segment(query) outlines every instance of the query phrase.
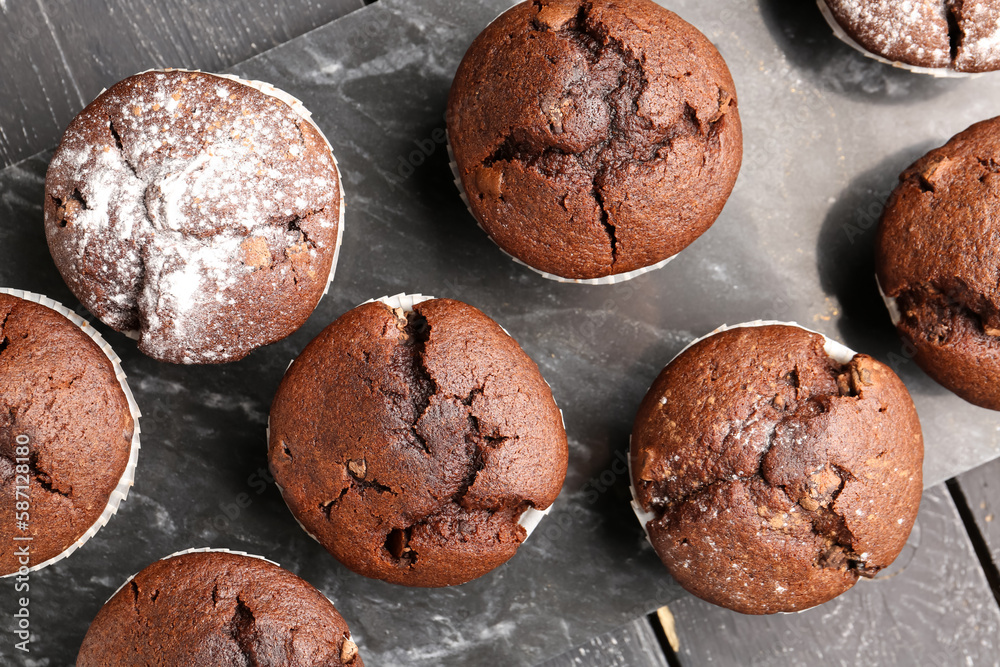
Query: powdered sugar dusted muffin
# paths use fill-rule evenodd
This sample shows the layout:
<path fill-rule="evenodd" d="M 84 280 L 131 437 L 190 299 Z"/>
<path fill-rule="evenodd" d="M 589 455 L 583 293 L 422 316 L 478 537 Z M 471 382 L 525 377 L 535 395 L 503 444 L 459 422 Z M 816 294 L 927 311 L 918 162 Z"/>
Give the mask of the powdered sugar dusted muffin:
<path fill-rule="evenodd" d="M 912 400 L 900 379 L 884 364 L 826 341 L 824 337 L 796 326 L 766 323 L 722 330 L 695 343 L 667 365 L 644 398 L 633 427 L 630 464 L 635 500 L 651 543 L 673 577 L 687 590 L 710 602 L 745 613 L 762 614 L 802 610 L 829 600 L 892 563 L 903 548 L 915 519 L 921 497 L 923 446 L 920 426 Z"/>
<path fill-rule="evenodd" d="M 197 72 L 171 70 L 140 73 L 115 85 L 82 111 L 68 127 L 48 169 L 44 218 L 49 246 L 59 271 L 80 301 L 106 324 L 119 331 L 137 333 L 141 351 L 155 358 L 176 363 L 217 363 L 238 360 L 256 348 L 287 336 L 305 322 L 326 289 L 334 263 L 342 221 L 342 193 L 335 161 L 327 141 L 298 101 L 264 84 Z"/>
<path fill-rule="evenodd" d="M 991 71 L 1000 68 L 1000 4 L 994 0 L 912 0 L 905 2 L 898 0 L 818 0 L 828 20 L 842 38 L 860 49 L 889 62 L 917 68 L 968 73 Z"/>

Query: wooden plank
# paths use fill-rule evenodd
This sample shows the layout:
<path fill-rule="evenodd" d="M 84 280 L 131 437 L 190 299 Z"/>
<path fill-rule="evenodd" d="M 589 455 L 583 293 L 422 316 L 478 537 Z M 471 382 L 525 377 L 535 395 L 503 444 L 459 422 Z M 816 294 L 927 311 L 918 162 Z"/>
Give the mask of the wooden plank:
<path fill-rule="evenodd" d="M 539 667 L 669 667 L 649 620 L 644 617 L 629 624 L 594 639 L 544 663 Z"/>
<path fill-rule="evenodd" d="M 166 66 L 222 70 L 365 5 L 361 0 L 159 0 L 0 0 L 0 60 L 5 66 L 0 83 L 0 168 L 53 146 L 72 117 L 104 88 L 137 71 Z"/>
<path fill-rule="evenodd" d="M 1000 459 L 987 464 L 961 475 L 957 479 L 967 502 L 970 512 L 990 554 L 994 566 L 1000 566 Z"/>
<path fill-rule="evenodd" d="M 806 612 L 765 617 L 744 616 L 709 604 L 690 596 L 671 604 L 680 644 L 677 663 L 690 666 L 708 664 L 720 667 L 751 665 L 777 667 L 799 665 L 972 665 L 981 666 L 1000 665 L 1000 613 L 952 499 L 942 484 L 925 492 L 918 522 L 910 541 L 894 565 L 873 581 L 863 581 L 836 600 Z"/>

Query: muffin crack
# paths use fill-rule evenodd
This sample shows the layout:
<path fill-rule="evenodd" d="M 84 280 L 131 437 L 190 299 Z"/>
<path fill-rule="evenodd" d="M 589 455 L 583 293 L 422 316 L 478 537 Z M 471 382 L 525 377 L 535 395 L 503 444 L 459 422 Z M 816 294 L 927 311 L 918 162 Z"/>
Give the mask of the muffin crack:
<path fill-rule="evenodd" d="M 856 539 L 848 527 L 845 518 L 834 506 L 847 481 L 855 477 L 849 469 L 831 462 L 823 463 L 809 473 L 795 474 L 794 467 L 812 455 L 811 450 L 799 451 L 805 441 L 817 437 L 809 434 L 809 423 L 829 413 L 831 400 L 861 400 L 864 388 L 872 383 L 871 372 L 853 360 L 845 365 L 830 363 L 828 370 L 836 388 L 834 392 L 817 391 L 804 398 L 783 398 L 779 391 L 769 402 L 762 393 L 759 403 L 747 417 L 732 425 L 722 439 L 726 452 L 752 446 L 744 442 L 761 422 L 773 420 L 761 447 L 755 454 L 755 466 L 730 471 L 716 470 L 714 479 L 699 480 L 680 493 L 671 489 L 671 480 L 640 480 L 650 496 L 649 508 L 658 523 L 668 524 L 680 516 L 684 508 L 701 504 L 719 488 L 741 483 L 750 493 L 756 484 L 781 493 L 788 503 L 770 501 L 758 506 L 757 513 L 771 530 L 787 531 L 794 521 L 807 520 L 811 532 L 826 544 L 816 555 L 815 567 L 856 570 L 859 576 L 874 576 L 880 569 L 867 564 L 864 554 L 856 554 L 854 546 Z M 797 394 L 804 390 L 796 367 L 779 376 Z"/>
<path fill-rule="evenodd" d="M 3 317 L 0 321 L 0 359 L 9 345 L 9 337 L 6 330 L 6 324 L 11 314 L 13 309 L 8 309 L 3 313 Z"/>
<path fill-rule="evenodd" d="M 342 488 L 337 497 L 320 504 L 320 509 L 329 520 L 332 511 L 339 505 L 348 493 L 352 490 L 363 498 L 368 491 L 397 497 L 400 493 L 387 485 L 380 483 L 375 477 L 369 478 L 365 459 L 354 459 L 347 461 L 344 465 L 348 473 L 348 484 Z"/>
<path fill-rule="evenodd" d="M 423 435 L 418 430 L 417 425 L 429 407 L 431 399 L 438 393 L 438 386 L 429 372 L 425 360 L 426 346 L 430 336 L 430 327 L 425 317 L 414 310 L 402 316 L 404 320 L 403 329 L 406 339 L 403 345 L 409 356 L 409 371 L 410 397 L 413 414 L 413 419 L 410 425 L 410 435 L 429 457 L 432 453 L 430 447 Z"/>
<path fill-rule="evenodd" d="M 984 342 L 989 344 L 1000 339 L 1000 309 L 985 296 L 970 289 L 958 276 L 945 280 L 940 280 L 905 286 L 895 297 L 902 319 L 901 323 L 914 335 L 935 344 L 948 344 L 957 337 L 971 332 Z M 962 322 L 966 326 L 955 326 Z"/>
<path fill-rule="evenodd" d="M 990 2 L 968 2 L 964 0 L 944 0 L 944 7 L 947 23 L 947 35 L 950 48 L 950 65 L 952 69 L 964 72 L 976 72 L 989 71 L 995 68 L 995 54 L 996 42 L 1000 34 L 996 24 L 996 14 Z"/>
<path fill-rule="evenodd" d="M 119 153 L 124 163 L 132 173 L 135 178 L 141 180 L 137 169 L 126 152 L 122 138 L 118 131 L 112 118 L 108 115 L 107 119 L 110 132 L 116 149 Z"/>
<path fill-rule="evenodd" d="M 71 484 L 65 491 L 49 474 L 34 466 L 31 467 L 36 480 L 43 489 L 50 493 L 60 495 L 70 500 L 73 496 L 73 488 Z"/>
<path fill-rule="evenodd" d="M 988 174 L 1000 174 L 1000 165 L 994 157 L 987 158 L 977 158 L 978 163 L 982 166 L 986 173 L 979 177 L 979 182 L 984 183 Z"/>
<path fill-rule="evenodd" d="M 462 481 L 458 488 L 449 501 L 465 509 L 465 499 L 471 488 L 475 483 L 480 473 L 485 467 L 485 462 L 482 456 L 482 449 L 478 445 L 474 445 L 474 451 L 471 455 L 471 464 Z M 470 422 L 474 419 L 470 416 Z"/>
<path fill-rule="evenodd" d="M 950 58 L 953 66 L 957 63 L 959 56 L 959 51 L 965 38 L 965 34 L 960 22 L 960 13 L 962 4 L 962 0 L 946 0 L 945 4 L 950 50 Z"/>
<path fill-rule="evenodd" d="M 82 211 L 87 211 L 91 209 L 87 200 L 78 188 L 74 187 L 67 198 L 64 199 L 54 195 L 49 195 L 49 198 L 55 206 L 57 218 L 57 223 L 60 228 L 65 228 L 72 222 L 73 218 Z"/>
<path fill-rule="evenodd" d="M 818 552 L 813 565 L 820 568 L 856 570 L 859 576 L 872 577 L 881 569 L 866 564 L 867 554 L 856 554 L 854 546 L 857 540 L 846 521 L 846 517 L 835 509 L 835 505 L 847 482 L 855 477 L 851 472 L 838 464 L 829 463 L 821 466 L 798 483 L 772 484 L 772 488 L 779 488 L 791 503 L 802 508 L 800 514 L 809 522 L 811 532 L 826 545 Z M 781 520 L 772 519 L 768 522 L 774 530 L 780 530 L 785 527 L 784 518 L 796 510 L 793 506 L 790 510 L 768 508 L 775 513 L 780 512 Z"/>
<path fill-rule="evenodd" d="M 401 529 L 392 529 L 388 534 L 384 546 L 387 551 L 396 559 L 403 562 L 411 569 L 417 563 L 418 553 L 410 546 L 410 542 L 414 528 L 425 523 L 421 521 Z"/>
<path fill-rule="evenodd" d="M 257 657 L 256 647 L 259 641 L 259 631 L 256 625 L 256 619 L 252 610 L 237 593 L 235 607 L 233 615 L 229 622 L 227 627 L 230 638 L 236 645 L 242 656 L 247 667 L 251 667 L 260 664 Z"/>
<path fill-rule="evenodd" d="M 63 497 L 70 500 L 74 498 L 72 484 L 66 485 L 60 482 L 48 471 L 39 464 L 37 450 L 31 449 L 29 455 L 27 464 L 30 478 L 34 480 L 45 492 Z M 13 452 L 5 449 L 0 449 L 0 477 L 7 481 L 14 478 L 17 462 Z M 13 406 L 9 406 L 5 427 L 15 432 L 16 418 L 16 410 Z"/>
<path fill-rule="evenodd" d="M 300 240 L 312 248 L 316 248 L 317 244 L 310 236 L 306 230 L 302 228 L 301 223 L 304 219 L 316 214 L 325 214 L 325 207 L 312 211 L 302 215 L 294 215 L 286 224 L 287 230 L 291 232 L 295 232 L 300 236 Z"/>
<path fill-rule="evenodd" d="M 132 605 L 135 612 L 138 617 L 142 615 L 139 610 L 139 591 L 138 586 L 134 578 L 129 581 L 129 586 L 132 596 Z"/>
<path fill-rule="evenodd" d="M 593 195 L 598 205 L 601 212 L 601 222 L 609 239 L 611 256 L 611 265 L 614 266 L 617 261 L 617 246 L 618 244 L 616 232 L 616 227 L 610 220 L 609 212 L 605 204 L 604 197 L 600 189 L 595 186 L 593 190 Z M 597 180 L 595 176 L 595 185 Z"/>
<path fill-rule="evenodd" d="M 593 3 L 583 3 L 574 16 L 549 17 L 551 21 L 543 20 L 543 14 L 550 9 L 536 1 L 537 16 L 532 25 L 532 30 L 560 35 L 582 51 L 592 71 L 617 72 L 617 78 L 604 89 L 592 90 L 582 88 L 582 81 L 576 81 L 564 92 L 561 104 L 550 104 L 540 97 L 541 113 L 549 119 L 550 138 L 529 137 L 521 130 L 511 128 L 481 164 L 488 169 L 500 163 L 520 163 L 544 176 L 565 178 L 564 170 L 570 173 L 569 196 L 575 189 L 590 196 L 607 239 L 611 269 L 619 263 L 620 244 L 615 207 L 607 202 L 604 190 L 608 177 L 630 166 L 659 162 L 668 159 L 676 141 L 683 137 L 702 137 L 704 141 L 711 141 L 721 120 L 733 102 L 732 96 L 719 89 L 719 111 L 708 123 L 699 121 L 696 110 L 686 103 L 680 115 L 664 127 L 640 114 L 639 101 L 649 85 L 643 56 L 634 54 L 593 16 Z M 607 132 L 589 135 L 583 145 L 574 150 L 562 142 L 564 107 L 590 95 L 598 99 L 607 111 L 609 120 Z M 673 76 L 679 82 L 686 77 Z M 503 201 L 503 192 L 496 194 Z M 563 208 L 568 211 L 563 197 Z"/>
<path fill-rule="evenodd" d="M 329 521 L 333 512 L 341 504 L 349 492 L 354 491 L 363 499 L 368 491 L 372 491 L 378 494 L 394 496 L 399 496 L 398 492 L 374 479 L 370 480 L 361 480 L 351 477 L 349 483 L 341 489 L 337 497 L 320 504 L 319 509 Z"/>

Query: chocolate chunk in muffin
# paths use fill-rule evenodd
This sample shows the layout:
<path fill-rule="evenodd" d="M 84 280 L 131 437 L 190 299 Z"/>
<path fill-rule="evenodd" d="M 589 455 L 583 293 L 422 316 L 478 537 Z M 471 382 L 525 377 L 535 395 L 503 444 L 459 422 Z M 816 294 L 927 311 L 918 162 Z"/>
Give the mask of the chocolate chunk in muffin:
<path fill-rule="evenodd" d="M 75 544 L 102 515 L 128 465 L 135 425 L 126 396 L 109 358 L 85 332 L 58 312 L 37 303 L 0 293 L 0 493 L 3 497 L 0 530 L 7 538 L 0 543 L 0 575 L 16 572 L 22 564 L 33 568 L 59 555 Z M 21 546 L 30 549 L 27 562 L 21 561 Z M 14 541 L 16 536 L 31 538 L 27 541 Z"/>
<path fill-rule="evenodd" d="M 547 509 L 558 495 L 567 470 L 567 441 L 559 411 L 536 365 L 493 320 L 469 305 L 445 298 L 420 302 L 408 314 L 375 301 L 349 311 L 324 330 L 292 364 L 280 386 L 271 408 L 269 455 L 271 470 L 293 514 L 312 535 L 349 569 L 367 576 L 410 586 L 442 586 L 463 583 L 492 570 L 512 557 L 527 534 L 518 521 L 527 509 Z"/>
<path fill-rule="evenodd" d="M 462 185 L 474 216 L 499 247 L 536 269 L 569 279 L 592 279 L 649 267 L 680 252 L 714 224 L 733 188 L 742 158 L 742 135 L 734 84 L 724 60 L 707 38 L 675 14 L 648 0 L 621 3 L 610 0 L 536 0 L 516 5 L 487 27 L 474 41 L 456 73 L 448 104 L 448 131 Z"/>
<path fill-rule="evenodd" d="M 802 610 L 830 600 L 853 586 L 860 577 L 871 577 L 891 563 L 903 548 L 915 520 L 921 496 L 923 445 L 917 413 L 903 384 L 888 367 L 863 354 L 830 357 L 824 337 L 792 325 L 734 327 L 703 339 L 682 353 L 663 370 L 642 402 L 632 433 L 631 458 L 632 481 L 637 503 L 648 519 L 644 526 L 652 544 L 669 571 L 686 590 L 711 602 L 749 615 Z"/>
<path fill-rule="evenodd" d="M 913 0 L 907 3 L 896 0 L 818 0 L 828 18 L 857 47 L 890 62 L 909 66 L 972 73 L 1000 69 L 1000 4 L 995 2 L 952 0 Z"/>
<path fill-rule="evenodd" d="M 995 410 L 1000 408 L 1000 215 L 1000 117 L 976 124 L 949 141 L 945 146 L 935 149 L 904 171 L 887 204 L 876 236 L 876 274 L 899 333 L 915 348 L 915 361 L 934 379 L 969 402 Z"/>
<path fill-rule="evenodd" d="M 298 101 L 266 85 L 186 70 L 143 72 L 114 85 L 80 113 L 68 127 L 50 165 L 46 179 L 45 226 L 52 257 L 71 290 L 90 311 L 115 330 L 137 333 L 140 350 L 156 359 L 177 363 L 219 363 L 240 359 L 254 349 L 289 335 L 305 322 L 327 288 L 338 240 L 342 202 L 339 176 L 329 145 Z"/>
<path fill-rule="evenodd" d="M 264 559 L 226 552 L 200 551 L 173 556 L 152 564 L 126 583 L 102 608 L 90 626 L 77 657 L 77 667 L 213 665 L 219 667 L 241 667 L 247 665 L 270 665 L 288 667 L 339 666 L 364 667 L 345 620 L 323 594 L 295 575 Z"/>

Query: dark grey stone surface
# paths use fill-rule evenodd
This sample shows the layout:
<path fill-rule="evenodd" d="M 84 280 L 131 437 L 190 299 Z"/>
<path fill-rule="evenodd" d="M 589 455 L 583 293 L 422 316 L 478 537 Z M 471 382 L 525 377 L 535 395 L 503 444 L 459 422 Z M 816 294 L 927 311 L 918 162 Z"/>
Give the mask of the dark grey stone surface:
<path fill-rule="evenodd" d="M 540 667 L 669 667 L 648 617 L 643 617 L 605 634 L 594 638 L 587 642 L 543 663 Z"/>
<path fill-rule="evenodd" d="M 551 283 L 506 258 L 473 223 L 454 192 L 440 135 L 447 92 L 456 64 L 476 33 L 510 2 L 502 0 L 384 0 L 244 63 L 233 71 L 272 82 L 303 99 L 334 144 L 347 188 L 347 231 L 337 281 L 310 321 L 298 333 L 231 366 L 195 368 L 167 366 L 143 357 L 120 334 L 107 335 L 121 355 L 146 419 L 136 487 L 110 524 L 73 557 L 32 577 L 33 659 L 68 664 L 99 606 L 127 576 L 172 551 L 197 546 L 228 547 L 268 556 L 325 590 L 348 619 L 370 665 L 528 665 L 543 661 L 680 596 L 649 547 L 628 507 L 624 454 L 636 406 L 659 369 L 690 340 L 720 325 L 758 318 L 795 319 L 895 365 L 915 396 L 927 436 L 926 480 L 929 486 L 1000 454 L 997 416 L 949 395 L 908 362 L 876 295 L 870 257 L 874 218 L 896 175 L 912 158 L 1000 107 L 1000 78 L 942 81 L 894 70 L 864 58 L 833 39 L 810 2 L 730 0 L 666 2 L 716 40 L 734 71 L 746 134 L 746 164 L 732 199 L 716 226 L 666 268 L 617 287 L 589 287 Z M 328 323 L 361 300 L 405 290 L 462 299 L 482 309 L 506 327 L 540 365 L 566 415 L 571 446 L 570 475 L 556 508 L 510 563 L 476 582 L 446 590 L 411 590 L 363 579 L 343 569 L 296 526 L 273 486 L 260 483 L 265 464 L 264 427 L 271 398 L 289 360 Z M 44 154 L 0 173 L 0 285 L 39 291 L 76 307 L 48 257 L 41 221 Z M 0 614 L 13 609 L 13 587 L 0 581 Z M 7 641 L 0 641 L 0 662 L 22 664 Z"/>
<path fill-rule="evenodd" d="M 81 107 L 106 87 L 131 74 L 154 67 L 202 68 L 211 71 L 228 67 L 363 6 L 363 0 L 29 0 L 0 0 L 0 63 L 5 64 L 0 86 L 0 167 L 6 167 L 56 143 L 63 130 Z"/>

